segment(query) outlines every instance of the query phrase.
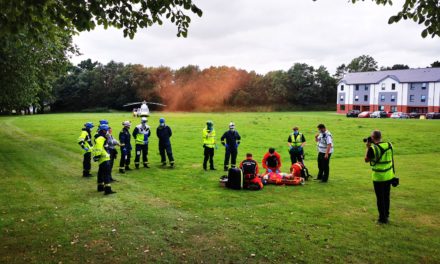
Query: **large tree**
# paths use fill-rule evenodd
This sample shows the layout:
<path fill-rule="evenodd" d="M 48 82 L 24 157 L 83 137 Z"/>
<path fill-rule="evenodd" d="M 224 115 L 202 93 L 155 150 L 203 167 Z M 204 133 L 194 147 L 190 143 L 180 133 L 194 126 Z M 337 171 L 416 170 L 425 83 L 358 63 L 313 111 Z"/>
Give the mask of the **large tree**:
<path fill-rule="evenodd" d="M 355 58 L 348 64 L 346 68 L 347 68 L 348 72 L 360 72 L 373 71 L 377 71 L 378 67 L 378 64 L 376 60 L 372 57 L 368 55 L 362 55 L 360 56 Z"/>

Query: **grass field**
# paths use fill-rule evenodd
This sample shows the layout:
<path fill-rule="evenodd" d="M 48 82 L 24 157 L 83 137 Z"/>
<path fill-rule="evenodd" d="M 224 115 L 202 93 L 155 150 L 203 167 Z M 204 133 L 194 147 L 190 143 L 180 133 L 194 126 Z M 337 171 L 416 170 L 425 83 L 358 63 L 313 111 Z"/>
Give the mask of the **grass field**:
<path fill-rule="evenodd" d="M 440 121 L 426 120 L 352 119 L 332 113 L 155 113 L 149 120 L 154 130 L 158 124 L 159 115 L 163 115 L 173 130 L 172 144 L 176 160 L 176 169 L 160 168 L 156 136 L 151 139 L 149 156 L 153 168 L 136 170 L 123 175 L 117 174 L 117 164 L 112 172 L 118 181 L 112 188 L 119 193 L 108 197 L 96 192 L 96 179 L 82 179 L 82 154 L 76 142 L 84 122 L 108 118 L 116 136 L 120 132 L 120 121 L 128 119 L 138 123 L 129 113 L 93 114 L 57 114 L 16 117 L 0 117 L 0 263 L 151 263 L 156 262 L 187 263 L 440 263 L 440 146 L 438 142 Z M 320 184 L 312 181 L 303 186 L 267 186 L 261 191 L 236 191 L 220 188 L 217 182 L 223 171 L 203 172 L 201 164 L 202 158 L 201 131 L 207 119 L 214 120 L 218 140 L 230 121 L 234 121 L 243 139 L 239 151 L 239 161 L 250 151 L 259 162 L 268 147 L 273 146 L 283 155 L 283 171 L 287 171 L 289 162 L 286 141 L 292 125 L 298 125 L 310 142 L 306 147 L 306 163 L 312 175 L 317 173 L 315 145 L 312 141 L 318 123 L 325 123 L 334 136 L 335 152 L 332 158 L 329 184 Z M 392 189 L 390 225 L 376 225 L 377 213 L 369 166 L 362 161 L 365 149 L 362 139 L 376 128 L 382 130 L 385 139 L 394 143 L 396 170 L 402 185 Z M 222 169 L 224 150 L 220 147 L 215 153 L 216 168 Z M 98 167 L 93 164 L 93 175 Z"/>

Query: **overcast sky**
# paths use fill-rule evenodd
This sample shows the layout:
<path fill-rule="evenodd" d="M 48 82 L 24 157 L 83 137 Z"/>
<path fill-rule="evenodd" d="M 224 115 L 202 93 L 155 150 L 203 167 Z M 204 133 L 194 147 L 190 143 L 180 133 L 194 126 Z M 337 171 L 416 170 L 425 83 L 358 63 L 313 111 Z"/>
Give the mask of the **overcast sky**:
<path fill-rule="evenodd" d="M 287 70 L 296 62 L 304 62 L 317 67 L 324 64 L 333 75 L 338 65 L 349 62 L 353 58 L 363 54 L 371 55 L 377 60 L 380 66 L 391 66 L 395 64 L 407 64 L 411 67 L 425 67 L 434 61 L 440 60 L 440 38 L 422 38 L 420 34 L 423 28 L 414 22 L 404 21 L 391 25 L 387 24 L 388 18 L 399 10 L 403 0 L 395 0 L 393 6 L 378 6 L 371 1 L 360 2 L 352 5 L 349 0 L 319 0 L 315 2 L 311 0 L 235 0 L 231 1 L 217 0 L 193 0 L 203 11 L 203 17 L 193 17 L 189 30 L 188 39 L 176 37 L 177 29 L 172 25 L 157 26 L 139 31 L 133 40 L 123 37 L 123 32 L 115 29 L 106 30 L 98 28 L 90 32 L 84 32 L 73 38 L 83 55 L 72 59 L 75 64 L 88 58 L 104 63 L 114 60 L 120 62 L 153 66 L 165 65 L 174 69 L 190 64 L 198 65 L 202 68 L 224 65 L 265 73 L 272 70 Z"/>

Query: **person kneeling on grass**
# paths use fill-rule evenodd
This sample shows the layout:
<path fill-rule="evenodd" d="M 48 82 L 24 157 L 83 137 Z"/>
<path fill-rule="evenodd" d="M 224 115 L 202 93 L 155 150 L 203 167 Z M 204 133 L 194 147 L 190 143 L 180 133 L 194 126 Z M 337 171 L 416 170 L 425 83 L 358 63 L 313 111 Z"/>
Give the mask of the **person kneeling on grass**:
<path fill-rule="evenodd" d="M 271 147 L 265 155 L 262 161 L 262 167 L 266 169 L 266 173 L 272 173 L 270 172 L 280 173 L 281 161 L 281 159 L 280 154 L 276 152 L 274 148 Z"/>

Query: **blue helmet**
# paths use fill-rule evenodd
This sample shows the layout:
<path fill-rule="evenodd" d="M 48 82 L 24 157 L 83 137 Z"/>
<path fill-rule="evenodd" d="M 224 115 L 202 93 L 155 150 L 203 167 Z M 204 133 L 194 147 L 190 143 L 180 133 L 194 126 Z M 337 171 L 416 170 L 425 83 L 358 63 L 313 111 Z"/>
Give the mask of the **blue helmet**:
<path fill-rule="evenodd" d="M 109 126 L 106 124 L 102 124 L 99 126 L 99 130 L 102 131 L 108 131 L 109 130 Z"/>
<path fill-rule="evenodd" d="M 103 119 L 104 120 L 100 120 L 99 122 L 101 125 L 106 124 L 108 125 L 109 123 L 107 120 Z"/>
<path fill-rule="evenodd" d="M 161 124 L 165 123 L 165 117 L 164 119 L 163 117 L 159 119 L 159 121 Z"/>
<path fill-rule="evenodd" d="M 88 122 L 84 124 L 84 125 L 86 129 L 90 129 L 94 127 L 93 123 L 92 122 Z"/>

